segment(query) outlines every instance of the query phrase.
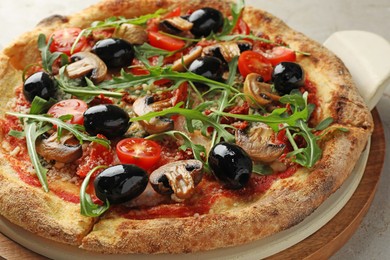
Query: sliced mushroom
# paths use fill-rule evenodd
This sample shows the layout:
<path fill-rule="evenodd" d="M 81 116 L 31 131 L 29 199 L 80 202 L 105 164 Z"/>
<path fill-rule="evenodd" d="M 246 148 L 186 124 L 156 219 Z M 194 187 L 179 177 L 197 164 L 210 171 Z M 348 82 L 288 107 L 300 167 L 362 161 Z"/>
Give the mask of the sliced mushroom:
<path fill-rule="evenodd" d="M 66 73 L 69 78 L 74 79 L 90 75 L 90 79 L 96 84 L 103 81 L 105 79 L 107 72 L 107 67 L 105 63 L 96 55 L 90 52 L 79 52 L 72 55 L 70 60 L 74 61 L 66 67 Z"/>
<path fill-rule="evenodd" d="M 265 163 L 271 163 L 277 159 L 281 156 L 284 150 L 285 146 L 284 144 L 275 144 L 271 142 L 271 138 L 274 134 L 273 130 L 265 124 L 258 124 L 248 129 L 246 132 L 242 131 L 236 131 L 236 144 L 243 148 L 254 161 Z"/>
<path fill-rule="evenodd" d="M 246 99 L 249 105 L 254 108 L 258 107 L 258 105 L 265 106 L 269 104 L 274 101 L 279 101 L 280 97 L 276 94 L 272 92 L 271 85 L 263 82 L 262 78 L 259 74 L 251 73 L 246 78 L 244 84 L 244 94 L 246 94 Z"/>
<path fill-rule="evenodd" d="M 147 33 L 145 29 L 142 26 L 130 24 L 122 24 L 116 31 L 113 37 L 117 37 L 125 40 L 132 44 L 137 44 L 141 45 L 147 41 Z"/>
<path fill-rule="evenodd" d="M 198 185 L 201 180 L 203 176 L 203 163 L 198 160 L 183 160 L 181 161 L 173 162 L 165 165 L 152 172 L 149 179 L 151 184 L 155 191 L 161 194 L 171 194 L 171 198 L 176 201 L 182 201 L 191 197 L 192 196 L 196 186 Z"/>
<path fill-rule="evenodd" d="M 76 138 L 72 134 L 68 132 L 64 132 L 59 139 L 58 136 L 57 131 L 47 138 L 41 138 L 37 140 L 36 145 L 36 149 L 38 154 L 48 161 L 52 161 L 53 160 L 57 162 L 66 163 L 72 162 L 78 159 L 82 156 L 82 147 Z"/>
<path fill-rule="evenodd" d="M 169 107 L 172 107 L 172 103 L 170 99 L 154 102 L 153 96 L 145 96 L 137 99 L 133 104 L 133 111 L 137 116 L 141 116 L 146 114 L 150 112 L 157 112 Z M 163 117 L 156 117 L 146 121 L 140 121 L 140 123 L 149 134 L 153 134 L 160 133 L 165 131 L 172 130 L 174 126 L 173 120 Z"/>
<path fill-rule="evenodd" d="M 221 59 L 227 61 L 225 62 L 230 62 L 234 57 L 239 56 L 241 52 L 252 49 L 252 45 L 250 42 L 246 41 L 227 41 L 229 42 L 224 42 L 212 45 L 204 48 L 203 50 L 203 54 L 207 56 L 214 56 Z"/>
<path fill-rule="evenodd" d="M 172 70 L 181 72 L 186 70 L 186 66 L 187 67 L 195 60 L 202 55 L 202 48 L 201 46 L 197 46 L 191 50 L 187 55 L 185 55 L 181 58 L 175 61 L 172 66 Z"/>
<path fill-rule="evenodd" d="M 179 16 L 175 17 L 169 18 L 164 20 L 159 23 L 159 29 L 168 33 L 175 34 L 179 34 L 183 32 L 186 32 L 191 30 L 194 24 L 185 19 Z"/>

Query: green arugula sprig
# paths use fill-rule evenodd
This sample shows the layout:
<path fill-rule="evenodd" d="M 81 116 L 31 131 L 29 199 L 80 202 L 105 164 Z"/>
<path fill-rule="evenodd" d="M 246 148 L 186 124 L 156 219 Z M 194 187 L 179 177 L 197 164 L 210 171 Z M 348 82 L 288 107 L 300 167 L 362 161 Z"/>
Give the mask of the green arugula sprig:
<path fill-rule="evenodd" d="M 8 115 L 14 116 L 23 119 L 27 119 L 30 124 L 31 121 L 49 123 L 51 126 L 56 125 L 57 127 L 57 131 L 60 132 L 64 129 L 72 133 L 81 144 L 85 141 L 95 142 L 100 144 L 106 147 L 110 147 L 110 142 L 109 140 L 88 135 L 83 132 L 83 127 L 79 125 L 75 125 L 64 122 L 63 120 L 67 120 L 70 118 L 66 116 L 59 118 L 55 118 L 49 115 L 41 115 L 25 114 L 13 112 L 7 112 Z"/>
<path fill-rule="evenodd" d="M 188 131 L 192 133 L 198 127 L 194 125 L 199 122 L 202 124 L 201 131 L 202 135 L 208 136 L 207 129 L 208 127 L 212 127 L 219 133 L 216 139 L 216 143 L 220 142 L 222 137 L 226 142 L 235 142 L 235 137 L 225 129 L 227 128 L 234 128 L 230 125 L 222 124 L 205 115 L 200 111 L 196 109 L 191 109 L 181 108 L 184 102 L 180 102 L 175 106 L 171 108 L 166 109 L 162 111 L 155 112 L 151 112 L 147 114 L 142 116 L 136 117 L 130 119 L 131 122 L 144 120 L 148 121 L 155 117 L 160 117 L 176 115 L 183 115 L 186 119 L 186 124 Z"/>
<path fill-rule="evenodd" d="M 224 22 L 223 27 L 221 32 L 217 34 L 213 34 L 211 37 L 215 36 L 215 37 L 219 38 L 219 37 L 231 34 L 233 30 L 236 26 L 238 21 L 242 14 L 243 10 L 245 6 L 245 1 L 243 0 L 238 0 L 237 3 L 233 3 L 232 5 L 231 12 L 232 18 L 231 20 L 226 17 L 224 18 Z"/>
<path fill-rule="evenodd" d="M 190 137 L 181 131 L 180 131 L 173 130 L 169 131 L 157 134 L 149 135 L 151 136 L 146 137 L 146 139 L 158 139 L 165 135 L 172 137 L 178 140 L 183 140 L 184 144 L 179 148 L 184 151 L 188 149 L 189 147 L 193 152 L 194 158 L 201 161 L 206 165 L 207 161 L 204 160 L 206 153 L 206 149 L 203 145 L 193 143 Z"/>
<path fill-rule="evenodd" d="M 48 43 L 46 43 L 46 37 L 43 33 L 38 36 L 38 48 L 41 53 L 42 63 L 43 69 L 50 74 L 53 74 L 52 67 L 54 62 L 61 56 L 62 64 L 67 64 L 68 60 L 68 56 L 65 54 L 61 52 L 56 52 L 52 53 L 50 50 L 50 46 L 52 42 L 52 38 L 49 39 Z"/>
<path fill-rule="evenodd" d="M 82 183 L 80 190 L 80 200 L 81 214 L 85 216 L 92 217 L 97 217 L 101 215 L 106 211 L 109 209 L 110 205 L 109 201 L 107 199 L 103 205 L 99 205 L 94 203 L 93 202 L 90 195 L 86 192 L 91 176 L 98 170 L 107 168 L 107 166 L 100 165 L 102 166 L 97 166 L 90 171 L 88 173 Z"/>
<path fill-rule="evenodd" d="M 95 85 L 90 79 L 86 78 L 87 86 L 79 86 L 76 81 L 71 79 L 66 76 L 65 72 L 66 66 L 59 69 L 59 75 L 55 78 L 59 88 L 64 92 L 75 96 L 87 102 L 91 101 L 95 96 L 104 95 L 107 97 L 120 98 L 124 95 L 118 92 L 111 91 L 107 91 Z"/>
<path fill-rule="evenodd" d="M 73 53 L 75 47 L 80 40 L 82 36 L 86 36 L 90 34 L 95 30 L 112 28 L 116 29 L 123 24 L 144 25 L 146 24 L 149 19 L 153 19 L 159 17 L 167 11 L 163 9 L 158 9 L 155 13 L 143 15 L 135 18 L 132 18 L 128 19 L 124 17 L 112 17 L 108 18 L 103 21 L 96 21 L 92 23 L 90 27 L 83 29 L 75 40 L 73 44 L 71 49 L 71 53 Z"/>
<path fill-rule="evenodd" d="M 137 76 L 130 73 L 128 73 L 123 70 L 121 72 L 121 77 L 116 77 L 109 81 L 103 82 L 100 86 L 101 88 L 109 90 L 118 89 L 124 89 L 132 87 L 139 86 L 143 84 L 151 84 L 155 81 L 162 79 L 167 79 L 171 80 L 175 82 L 182 81 L 187 81 L 203 83 L 213 89 L 227 89 L 234 93 L 239 93 L 240 91 L 233 87 L 227 84 L 209 79 L 191 72 L 180 72 L 174 71 L 169 67 L 161 67 L 154 66 L 147 68 L 150 74 Z"/>

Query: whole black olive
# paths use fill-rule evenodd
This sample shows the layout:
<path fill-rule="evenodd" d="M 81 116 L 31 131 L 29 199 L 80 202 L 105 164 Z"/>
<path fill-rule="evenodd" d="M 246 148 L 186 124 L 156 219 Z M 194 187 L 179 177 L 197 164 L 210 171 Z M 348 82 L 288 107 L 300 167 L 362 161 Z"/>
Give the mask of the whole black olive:
<path fill-rule="evenodd" d="M 233 189 L 239 189 L 244 187 L 248 182 L 252 173 L 253 164 L 248 154 L 240 147 L 238 145 L 224 142 L 221 142 L 213 147 L 210 152 L 208 160 L 209 165 L 215 177 L 221 182 L 228 188 Z"/>
<path fill-rule="evenodd" d="M 275 88 L 279 93 L 284 94 L 289 94 L 293 89 L 297 89 L 304 84 L 305 77 L 304 72 L 302 68 L 299 64 L 292 62 L 282 62 L 275 66 L 272 74 L 272 78 Z"/>
<path fill-rule="evenodd" d="M 123 165 L 116 165 L 108 168 L 103 171 L 98 175 L 94 181 L 95 192 L 97 197 L 101 200 L 104 201 L 108 200 L 111 204 L 118 204 L 126 202 L 140 195 L 145 189 L 148 183 L 148 176 L 146 172 L 142 169 L 135 165 L 127 164 Z"/>
<path fill-rule="evenodd" d="M 99 41 L 93 46 L 92 51 L 94 53 L 102 60 L 104 61 L 108 68 L 120 68 L 125 67 L 131 65 L 134 57 L 134 50 L 132 44 L 122 39 L 113 38 L 104 39 Z"/>
<path fill-rule="evenodd" d="M 221 12 L 213 8 L 206 7 L 197 10 L 192 13 L 188 18 L 189 23 L 190 22 L 194 24 L 190 32 L 197 38 L 210 35 L 211 32 L 217 32 L 223 25 L 224 21 L 223 16 Z"/>
<path fill-rule="evenodd" d="M 84 126 L 86 131 L 91 135 L 103 134 L 105 137 L 112 138 L 122 136 L 128 129 L 130 125 L 129 120 L 130 119 L 128 113 L 119 107 L 114 105 L 106 104 L 102 104 L 91 107 L 84 112 Z"/>
<path fill-rule="evenodd" d="M 191 63 L 188 69 L 191 72 L 205 77 L 209 79 L 217 81 L 221 81 L 222 80 L 223 70 L 222 61 L 219 59 L 215 57 L 209 56 L 206 56 L 198 58 Z"/>
<path fill-rule="evenodd" d="M 24 83 L 23 89 L 23 93 L 26 99 L 30 102 L 32 102 L 35 97 L 36 96 L 40 97 L 46 100 L 49 100 L 50 98 L 55 96 L 57 89 L 54 81 L 50 75 L 45 72 L 37 72 L 28 77 Z"/>

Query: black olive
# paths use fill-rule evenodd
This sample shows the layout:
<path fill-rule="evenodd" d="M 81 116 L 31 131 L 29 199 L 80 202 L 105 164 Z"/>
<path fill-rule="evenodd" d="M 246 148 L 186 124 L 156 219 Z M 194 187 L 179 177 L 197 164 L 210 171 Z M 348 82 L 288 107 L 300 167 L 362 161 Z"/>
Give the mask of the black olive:
<path fill-rule="evenodd" d="M 134 50 L 132 44 L 122 39 L 113 38 L 104 39 L 99 41 L 93 46 L 92 51 L 94 53 L 102 60 L 104 61 L 108 68 L 120 68 L 125 67 L 131 65 L 134 57 Z"/>
<path fill-rule="evenodd" d="M 211 32 L 217 32 L 223 25 L 224 21 L 223 16 L 221 12 L 212 8 L 207 7 L 196 10 L 187 18 L 189 22 L 193 23 L 193 28 L 192 26 L 191 32 L 194 36 L 198 38 L 210 35 Z"/>
<path fill-rule="evenodd" d="M 114 105 L 106 104 L 102 104 L 95 106 L 91 107 L 84 112 L 84 126 L 86 131 L 91 135 L 103 134 L 105 136 L 109 138 L 118 137 L 123 135 L 128 129 L 130 125 L 129 120 L 130 119 L 128 113 L 119 107 Z"/>
<path fill-rule="evenodd" d="M 215 177 L 221 182 L 228 188 L 233 189 L 239 189 L 244 187 L 248 182 L 252 173 L 253 164 L 248 154 L 238 145 L 224 142 L 221 142 L 213 147 L 210 152 L 208 160 L 209 165 Z"/>
<path fill-rule="evenodd" d="M 245 51 L 252 50 L 253 47 L 251 43 L 246 41 L 239 41 L 241 42 L 237 42 L 237 44 L 239 48 L 241 53 Z"/>
<path fill-rule="evenodd" d="M 148 183 L 148 176 L 146 172 L 142 169 L 135 165 L 127 164 L 123 165 L 116 165 L 108 168 L 101 172 L 96 178 L 94 182 L 95 191 L 96 195 L 100 200 L 104 201 L 108 200 L 112 204 L 118 204 L 126 202 L 140 195 L 145 189 Z"/>
<path fill-rule="evenodd" d="M 289 94 L 293 89 L 297 89 L 304 84 L 305 77 L 304 72 L 302 68 L 299 64 L 292 62 L 282 62 L 275 66 L 272 74 L 272 78 L 275 88 L 279 93 L 284 94 Z"/>
<path fill-rule="evenodd" d="M 209 56 L 206 56 L 198 58 L 191 63 L 188 69 L 189 71 L 198 75 L 200 75 L 212 80 L 218 81 L 222 81 L 223 69 L 221 60 L 215 57 Z"/>
<path fill-rule="evenodd" d="M 48 100 L 52 97 L 54 97 L 57 91 L 56 85 L 54 81 L 50 75 L 45 72 L 37 72 L 28 77 L 24 83 L 23 89 L 23 93 L 26 99 L 30 102 L 32 102 L 35 97 L 36 96 L 40 97 L 46 100 Z"/>

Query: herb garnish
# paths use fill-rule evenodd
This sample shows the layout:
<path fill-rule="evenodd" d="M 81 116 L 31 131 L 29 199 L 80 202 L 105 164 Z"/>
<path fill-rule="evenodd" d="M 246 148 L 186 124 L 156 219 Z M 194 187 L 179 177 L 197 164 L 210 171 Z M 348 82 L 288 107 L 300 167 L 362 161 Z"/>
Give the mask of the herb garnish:
<path fill-rule="evenodd" d="M 53 64 L 60 56 L 62 59 L 62 64 L 66 64 L 68 61 L 68 56 L 65 54 L 61 52 L 53 52 L 55 53 L 50 52 L 50 46 L 52 42 L 52 39 L 49 39 L 48 43 L 46 45 L 46 37 L 43 33 L 38 36 L 38 49 L 39 49 L 41 53 L 42 63 L 43 69 L 50 74 L 53 74 L 52 69 Z"/>
<path fill-rule="evenodd" d="M 107 168 L 107 166 L 97 166 L 91 170 L 86 176 L 82 183 L 80 190 L 80 200 L 81 214 L 85 216 L 92 217 L 97 217 L 104 213 L 110 206 L 110 204 L 108 200 L 102 205 L 95 204 L 92 200 L 90 195 L 86 192 L 91 176 L 98 170 Z"/>

